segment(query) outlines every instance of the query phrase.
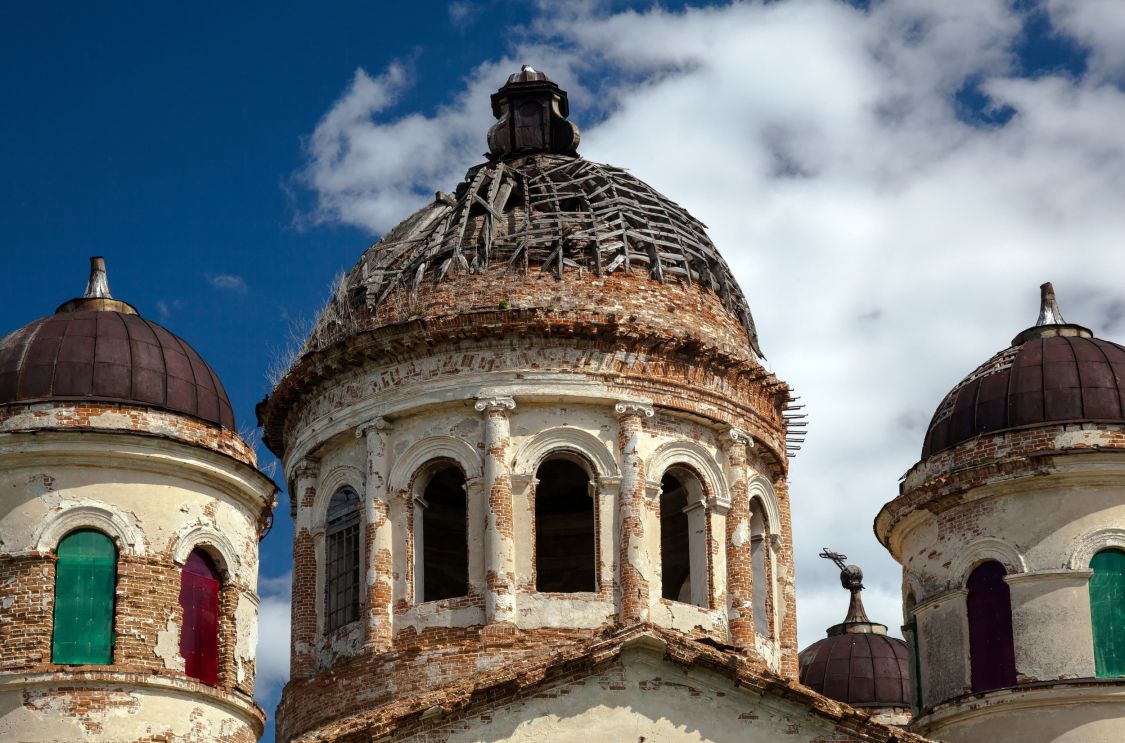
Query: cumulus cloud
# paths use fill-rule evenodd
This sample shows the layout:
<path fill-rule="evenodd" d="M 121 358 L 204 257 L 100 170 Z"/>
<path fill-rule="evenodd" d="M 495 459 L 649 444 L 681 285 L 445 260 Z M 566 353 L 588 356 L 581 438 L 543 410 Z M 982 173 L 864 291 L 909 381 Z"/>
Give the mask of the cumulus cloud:
<path fill-rule="evenodd" d="M 275 577 L 260 577 L 258 585 L 260 598 L 258 643 L 256 653 L 256 668 L 255 699 L 265 708 L 271 710 L 279 700 L 281 687 L 289 677 L 291 573 Z"/>
<path fill-rule="evenodd" d="M 244 295 L 247 291 L 247 284 L 244 278 L 238 275 L 222 274 L 207 274 L 206 279 L 212 288 L 219 291 L 228 291 Z"/>
<path fill-rule="evenodd" d="M 572 109 L 583 124 L 583 155 L 627 167 L 706 222 L 749 298 L 772 370 L 793 385 L 810 412 L 810 435 L 792 470 L 800 643 L 808 644 L 843 617 L 847 603 L 833 567 L 815 557 L 822 545 L 845 552 L 867 572 L 867 608 L 874 619 L 898 628 L 900 571 L 872 535 L 869 525 L 882 504 L 896 495 L 898 478 L 917 459 L 926 423 L 945 391 L 1036 319 L 1039 283 L 1053 280 L 1067 318 L 1104 332 L 1121 327 L 1123 299 L 1116 282 L 1125 268 L 1119 237 L 1125 233 L 1125 96 L 1112 76 L 1121 66 L 1120 15 L 1105 4 L 1052 0 L 1048 7 L 1057 32 L 1090 51 L 1090 70 L 1085 74 L 1024 75 L 1014 54 L 1030 11 L 1010 2 L 934 3 L 927 0 L 888 0 L 864 10 L 830 0 L 789 0 L 683 11 L 607 12 L 595 3 L 545 10 L 509 58 L 482 63 L 443 107 L 429 114 L 396 111 L 392 104 L 411 79 L 397 64 L 374 76 L 362 71 L 314 131 L 302 176 L 317 198 L 316 218 L 384 231 L 439 190 L 451 190 L 484 148 L 489 96 L 522 61 L 540 66 L 572 93 Z M 967 91 L 985 101 L 980 111 L 965 106 Z"/>

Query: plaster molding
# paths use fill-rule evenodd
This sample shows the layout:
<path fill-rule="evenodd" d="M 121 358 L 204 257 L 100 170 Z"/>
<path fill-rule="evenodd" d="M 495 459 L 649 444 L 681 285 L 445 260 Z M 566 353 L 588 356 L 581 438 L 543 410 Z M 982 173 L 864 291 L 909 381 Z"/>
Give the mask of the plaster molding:
<path fill-rule="evenodd" d="M 650 403 L 635 401 L 619 401 L 614 406 L 614 411 L 619 417 L 638 416 L 645 418 L 652 418 L 655 413 L 654 406 Z"/>
<path fill-rule="evenodd" d="M 952 565 L 950 572 L 951 579 L 961 586 L 965 585 L 971 572 L 981 563 L 991 560 L 996 560 L 1004 566 L 1009 575 L 1028 572 L 1025 557 L 1014 547 L 1007 542 L 995 537 L 985 537 L 974 541 L 960 550 Z"/>
<path fill-rule="evenodd" d="M 1054 569 L 1013 574 L 1004 576 L 1003 580 L 1010 585 L 1015 585 L 1027 583 L 1031 584 L 1052 581 L 1080 583 L 1085 585 L 1094 573 L 1093 569 Z"/>
<path fill-rule="evenodd" d="M 516 408 L 516 403 L 513 397 L 506 396 L 477 397 L 473 408 L 478 412 L 486 413 L 497 412 L 508 413 Z"/>
<path fill-rule="evenodd" d="M 114 540 L 120 554 L 143 556 L 147 553 L 142 531 L 133 519 L 128 518 L 112 505 L 103 502 L 84 499 L 79 501 L 63 499 L 61 509 L 50 513 L 45 521 L 38 526 L 30 542 L 39 553 L 52 553 L 57 549 L 59 541 L 69 533 L 82 528 L 91 528 L 106 534 Z"/>
<path fill-rule="evenodd" d="M 358 497 L 361 504 L 365 501 L 365 478 L 362 470 L 350 464 L 340 464 L 333 467 L 327 472 L 322 475 L 316 485 L 316 491 L 312 508 L 312 521 L 314 525 L 321 525 L 325 523 L 328 506 L 332 498 L 344 487 L 349 487 L 353 489 Z"/>
<path fill-rule="evenodd" d="M 619 475 L 618 463 L 608 444 L 589 432 L 572 426 L 560 426 L 540 431 L 522 444 L 511 461 L 511 467 L 513 474 L 534 476 L 540 464 L 550 455 L 557 452 L 571 452 L 584 458 L 593 468 L 592 479 L 600 479 Z"/>
<path fill-rule="evenodd" d="M 707 496 L 727 501 L 731 499 L 722 464 L 704 447 L 697 442 L 686 440 L 675 440 L 666 442 L 658 447 L 646 460 L 646 471 L 654 473 L 660 478 L 671 468 L 678 465 L 690 470 L 700 481 Z"/>
<path fill-rule="evenodd" d="M 767 533 L 778 537 L 781 532 L 780 515 L 775 492 L 769 480 L 760 475 L 754 475 L 748 485 L 748 499 L 752 505 L 756 501 L 761 505 L 765 516 Z"/>
<path fill-rule="evenodd" d="M 1106 527 L 1082 536 L 1076 540 L 1067 563 L 1072 570 L 1089 568 L 1091 561 L 1095 554 L 1105 549 L 1117 549 L 1125 551 L 1125 528 L 1117 527 Z"/>
<path fill-rule="evenodd" d="M 484 476 L 481 453 L 462 438 L 445 435 L 424 438 L 414 442 L 400 455 L 396 456 L 387 478 L 387 489 L 393 491 L 409 491 L 411 483 L 416 473 L 425 465 L 435 460 L 452 460 L 461 467 L 467 482 Z"/>
<path fill-rule="evenodd" d="M 320 469 L 320 460 L 312 457 L 305 457 L 295 463 L 290 472 L 290 478 L 294 480 L 307 479 L 317 479 Z"/>
<path fill-rule="evenodd" d="M 230 576 L 237 576 L 241 571 L 242 563 L 238 552 L 226 536 L 211 524 L 195 523 L 185 525 L 177 531 L 172 552 L 173 560 L 182 566 L 196 547 L 203 547 L 214 559 L 217 555 L 220 569 Z"/>

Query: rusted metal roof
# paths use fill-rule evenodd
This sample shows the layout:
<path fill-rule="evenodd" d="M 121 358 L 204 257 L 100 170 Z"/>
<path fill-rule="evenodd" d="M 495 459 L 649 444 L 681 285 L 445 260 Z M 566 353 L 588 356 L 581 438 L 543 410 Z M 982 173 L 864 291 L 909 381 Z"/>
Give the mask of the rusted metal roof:
<path fill-rule="evenodd" d="M 140 317 L 130 305 L 110 297 L 103 264 L 98 257 L 92 260 L 91 279 L 84 297 L 65 302 L 53 316 L 37 320 L 0 339 L 0 405 L 53 401 L 64 402 L 87 401 L 115 402 L 146 407 L 159 408 L 195 417 L 235 431 L 235 421 L 230 403 L 217 375 L 192 347 L 162 327 Z"/>
<path fill-rule="evenodd" d="M 800 682 L 827 697 L 861 708 L 909 708 L 911 704 L 907 645 L 903 640 L 876 633 L 843 633 L 821 639 L 800 653 Z"/>
<path fill-rule="evenodd" d="M 922 454 L 923 459 L 977 436 L 1030 425 L 1076 422 L 1102 422 L 1125 423 L 1125 346 L 1095 338 L 1088 328 L 1063 322 L 1050 284 L 1044 284 L 1039 323 L 1016 336 L 1012 346 L 998 353 L 971 373 L 948 393 L 934 414 L 925 438 Z"/>

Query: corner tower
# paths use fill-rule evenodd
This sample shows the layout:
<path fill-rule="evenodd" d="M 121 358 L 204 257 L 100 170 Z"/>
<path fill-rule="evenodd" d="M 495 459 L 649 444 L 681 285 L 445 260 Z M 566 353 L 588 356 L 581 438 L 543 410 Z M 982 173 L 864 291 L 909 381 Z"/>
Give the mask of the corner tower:
<path fill-rule="evenodd" d="M 1107 743 L 1125 738 L 1125 434 L 1125 347 L 1095 338 L 1088 328 L 1064 322 L 1050 284 L 1043 284 L 1039 320 L 952 389 L 939 406 L 927 431 L 921 460 L 904 476 L 898 497 L 883 507 L 875 522 L 876 535 L 902 565 L 906 631 L 915 655 L 916 715 L 910 729 L 953 743 L 987 740 L 1018 740 L 1033 743 Z"/>
<path fill-rule="evenodd" d="M 295 521 L 291 679 L 278 712 L 280 740 L 401 736 L 505 674 L 549 658 L 578 657 L 598 643 L 641 631 L 705 642 L 730 654 L 729 665 L 762 668 L 796 681 L 797 655 L 787 471 L 787 386 L 763 368 L 751 313 L 735 279 L 698 220 L 630 173 L 577 156 L 578 132 L 567 116 L 567 95 L 541 73 L 526 67 L 494 95 L 488 161 L 472 168 L 452 193 L 442 193 L 381 238 L 343 279 L 293 366 L 257 411 L 269 446 L 284 461 Z"/>
<path fill-rule="evenodd" d="M 265 717 L 252 699 L 257 632 L 257 542 L 270 516 L 276 487 L 257 470 L 254 453 L 237 434 L 229 401 L 215 373 L 189 345 L 111 295 L 102 258 L 94 258 L 85 296 L 62 304 L 54 315 L 31 322 L 0 340 L 0 657 L 0 739 L 18 741 L 256 741 Z"/>

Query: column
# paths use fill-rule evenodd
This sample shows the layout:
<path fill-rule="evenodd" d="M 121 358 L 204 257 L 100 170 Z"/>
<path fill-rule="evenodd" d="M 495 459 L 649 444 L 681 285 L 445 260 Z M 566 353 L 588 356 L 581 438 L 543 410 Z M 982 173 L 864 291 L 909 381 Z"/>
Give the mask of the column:
<path fill-rule="evenodd" d="M 387 487 L 389 467 L 389 441 L 391 426 L 384 418 L 378 418 L 357 428 L 356 437 L 365 439 L 367 451 L 364 506 L 366 568 L 365 572 L 366 608 L 364 644 L 366 648 L 379 652 L 391 650 L 393 634 L 393 533 L 390 515 L 390 499 Z"/>
<path fill-rule="evenodd" d="M 295 466 L 290 479 L 291 512 L 294 518 L 294 533 L 291 614 L 291 678 L 298 679 L 311 675 L 313 668 L 313 650 L 316 641 L 317 613 L 320 596 L 317 590 L 316 579 L 317 571 L 312 519 L 312 508 L 316 495 L 316 488 L 319 471 L 319 461 L 305 458 Z"/>
<path fill-rule="evenodd" d="M 730 428 L 725 442 L 731 498 L 731 502 L 726 523 L 726 548 L 728 620 L 731 644 L 743 649 L 753 649 L 755 645 L 755 626 L 753 612 L 753 563 L 751 521 L 748 492 L 749 478 L 747 463 L 748 449 L 754 445 L 752 439 L 745 431 L 735 428 Z M 768 586 L 762 586 L 760 590 L 768 590 Z"/>
<path fill-rule="evenodd" d="M 644 403 L 620 402 L 615 405 L 619 426 L 618 440 L 621 472 L 621 481 L 618 502 L 618 524 L 619 546 L 617 580 L 619 624 L 628 625 L 649 621 L 651 561 L 645 542 L 645 530 L 647 505 L 645 500 L 646 480 L 644 462 L 638 451 L 644 419 L 654 416 L 653 406 Z"/>
<path fill-rule="evenodd" d="M 488 492 L 484 538 L 485 598 L 485 624 L 507 624 L 514 627 L 516 618 L 516 573 L 513 516 L 513 502 L 510 466 L 510 442 L 509 413 L 517 405 L 511 397 L 498 396 L 477 399 L 474 408 L 484 414 L 484 444 L 485 452 L 483 472 L 484 487 Z"/>

